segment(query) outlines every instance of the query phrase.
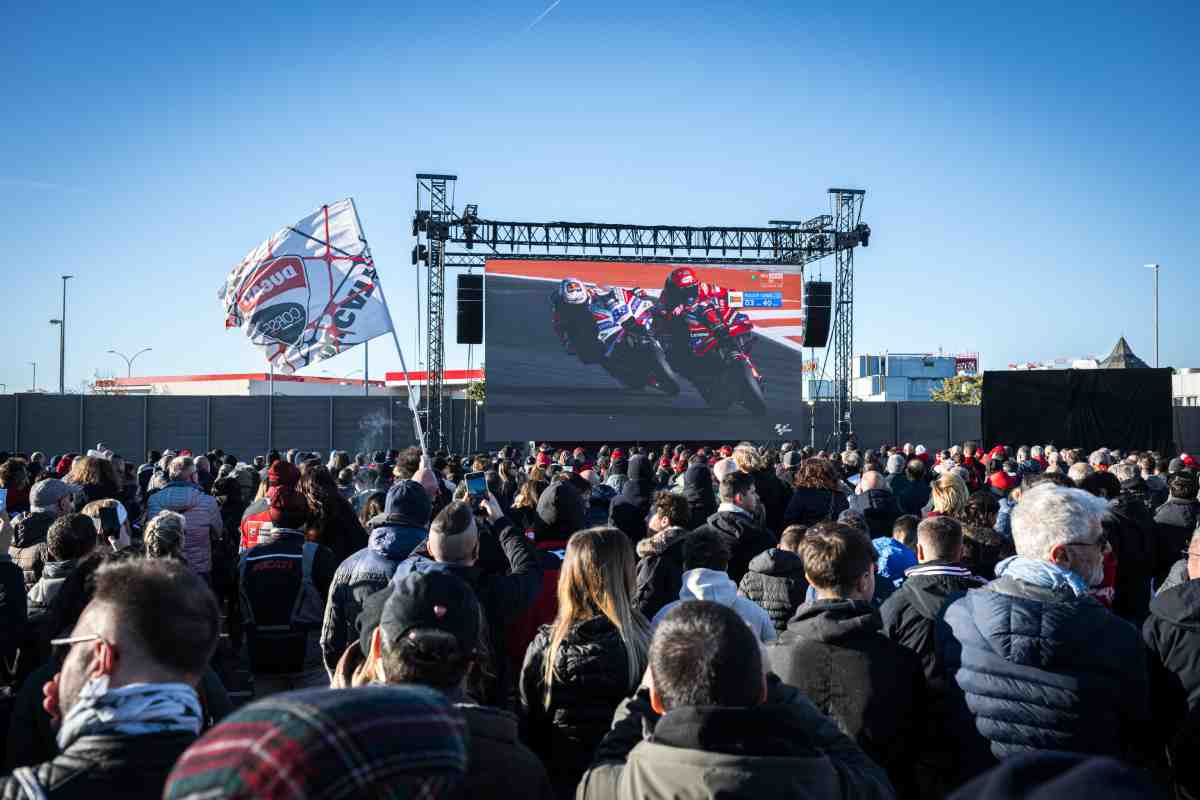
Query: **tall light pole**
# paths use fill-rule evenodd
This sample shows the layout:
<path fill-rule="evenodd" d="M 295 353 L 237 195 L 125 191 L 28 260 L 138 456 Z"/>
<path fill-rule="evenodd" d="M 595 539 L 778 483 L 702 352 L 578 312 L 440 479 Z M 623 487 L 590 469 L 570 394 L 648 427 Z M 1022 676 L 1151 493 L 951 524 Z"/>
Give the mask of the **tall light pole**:
<path fill-rule="evenodd" d="M 36 392 L 36 381 L 37 363 L 32 361 L 28 363 L 33 367 L 33 375 L 31 392 Z"/>
<path fill-rule="evenodd" d="M 1144 265 L 1145 268 L 1152 269 L 1154 274 L 1154 342 L 1155 364 L 1156 369 L 1160 366 L 1159 359 L 1159 263 Z"/>
<path fill-rule="evenodd" d="M 146 347 L 136 353 L 131 357 L 126 357 L 123 353 L 111 349 L 105 352 L 116 355 L 117 355 L 125 360 L 127 364 L 127 377 L 131 377 L 132 373 L 132 363 L 138 356 L 153 349 L 150 347 Z"/>
<path fill-rule="evenodd" d="M 66 301 L 67 281 L 73 277 L 72 275 L 62 275 L 62 307 L 61 316 L 57 323 L 59 325 L 60 335 L 59 374 L 59 394 L 65 394 L 65 338 L 66 316 Z"/>

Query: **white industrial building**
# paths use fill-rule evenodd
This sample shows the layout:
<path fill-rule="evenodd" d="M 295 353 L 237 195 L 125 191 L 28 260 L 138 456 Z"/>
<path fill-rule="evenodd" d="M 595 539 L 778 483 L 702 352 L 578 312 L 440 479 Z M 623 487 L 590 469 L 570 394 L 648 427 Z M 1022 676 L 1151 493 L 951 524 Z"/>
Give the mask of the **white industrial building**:
<path fill-rule="evenodd" d="M 387 372 L 384 380 L 369 380 L 365 388 L 363 379 L 300 375 L 270 375 L 266 373 L 228 373 L 184 375 L 137 376 L 95 380 L 94 391 L 99 394 L 173 396 L 199 395 L 214 396 L 266 396 L 272 394 L 286 396 L 380 397 L 385 396 L 407 397 L 407 385 L 402 372 Z M 483 370 L 447 370 L 443 377 L 448 398 L 461 399 L 468 385 L 483 378 Z M 409 382 L 418 389 L 426 385 L 427 377 L 424 371 L 409 373 Z"/>

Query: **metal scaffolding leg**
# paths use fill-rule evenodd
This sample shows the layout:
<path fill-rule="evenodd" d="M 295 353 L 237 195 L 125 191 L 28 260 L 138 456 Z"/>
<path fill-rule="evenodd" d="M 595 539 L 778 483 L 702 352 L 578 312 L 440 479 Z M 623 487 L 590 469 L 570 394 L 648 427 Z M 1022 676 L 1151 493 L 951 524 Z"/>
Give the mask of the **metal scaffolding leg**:
<path fill-rule="evenodd" d="M 853 435 L 852 376 L 854 313 L 854 256 L 852 248 L 837 249 L 835 256 L 835 276 L 836 290 L 834 328 L 834 386 L 836 446 L 841 451 Z M 838 237 L 851 236 L 859 224 L 864 194 L 862 190 L 830 189 L 835 229 Z"/>
<path fill-rule="evenodd" d="M 444 343 L 445 277 L 445 252 L 450 223 L 455 218 L 449 196 L 456 176 L 422 174 L 417 176 L 418 186 L 418 212 L 422 211 L 422 200 L 428 199 L 428 216 L 422 229 L 428 243 L 426 338 L 426 376 L 425 409 L 429 452 L 448 445 L 450 432 L 446 423 L 446 405 L 444 395 L 445 348 Z"/>

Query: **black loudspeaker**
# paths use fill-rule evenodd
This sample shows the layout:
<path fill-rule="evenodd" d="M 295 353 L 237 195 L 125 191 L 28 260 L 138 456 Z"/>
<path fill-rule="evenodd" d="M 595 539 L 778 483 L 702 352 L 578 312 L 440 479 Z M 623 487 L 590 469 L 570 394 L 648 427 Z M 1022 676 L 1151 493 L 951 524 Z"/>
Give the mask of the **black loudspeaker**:
<path fill-rule="evenodd" d="M 803 303 L 805 316 L 805 326 L 802 346 L 817 348 L 826 346 L 829 337 L 831 317 L 832 289 L 832 282 L 811 281 L 805 284 Z"/>
<path fill-rule="evenodd" d="M 457 276 L 457 344 L 481 344 L 483 340 L 483 275 L 468 274 Z"/>

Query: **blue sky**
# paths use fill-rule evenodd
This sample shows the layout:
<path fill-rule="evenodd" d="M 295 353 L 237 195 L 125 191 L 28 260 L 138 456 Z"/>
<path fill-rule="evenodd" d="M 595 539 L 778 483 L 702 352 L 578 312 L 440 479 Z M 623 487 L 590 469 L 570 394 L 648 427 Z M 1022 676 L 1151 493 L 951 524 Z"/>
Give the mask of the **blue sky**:
<path fill-rule="evenodd" d="M 360 3 L 346 10 L 327 3 L 209 4 L 188 9 L 63 3 L 10 15 L 0 67 L 6 103 L 0 181 L 10 346 L 0 360 L 0 380 L 9 391 L 29 389 L 32 360 L 42 387 L 53 385 L 57 367 L 58 274 L 70 272 L 67 384 L 125 369 L 107 350 L 154 349 L 135 364 L 142 375 L 261 370 L 264 362 L 239 332 L 225 332 L 216 290 L 233 264 L 266 236 L 332 199 L 355 196 L 412 367 L 416 275 L 409 262 L 415 172 L 433 170 L 459 174 L 458 205 L 475 201 L 490 218 L 757 225 L 773 218 L 804 218 L 827 211 L 827 186 L 865 187 L 871 246 L 857 257 L 857 351 L 979 350 L 985 365 L 1106 353 L 1122 332 L 1145 359 L 1153 359 L 1151 275 L 1141 264 L 1161 261 L 1163 365 L 1200 366 L 1191 321 L 1200 290 L 1197 184 L 1200 180 L 1200 14 L 1195 3 L 1086 5 L 1006 4 L 948 10 L 940 4 L 683 3 L 563 0 L 531 30 L 546 1 L 524 0 L 453 7 Z M 372 346 L 372 374 L 400 366 L 382 340 Z M 359 352 L 308 369 L 343 374 L 362 366 Z M 450 347 L 448 366 L 465 367 L 466 348 Z"/>

